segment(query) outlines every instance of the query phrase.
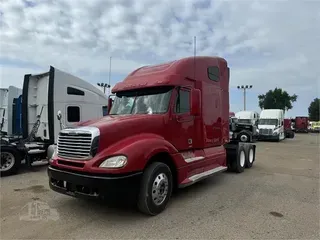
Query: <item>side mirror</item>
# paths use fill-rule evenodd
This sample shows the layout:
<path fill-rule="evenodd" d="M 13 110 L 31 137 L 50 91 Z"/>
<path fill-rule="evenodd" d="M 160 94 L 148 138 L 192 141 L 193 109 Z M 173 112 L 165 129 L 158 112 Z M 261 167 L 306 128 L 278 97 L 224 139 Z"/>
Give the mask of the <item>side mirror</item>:
<path fill-rule="evenodd" d="M 201 112 L 201 91 L 198 89 L 192 89 L 191 94 L 191 112 L 190 110 L 191 115 L 195 116 L 199 116 Z"/>
<path fill-rule="evenodd" d="M 60 121 L 62 117 L 62 114 L 60 110 L 57 112 L 57 119 Z"/>

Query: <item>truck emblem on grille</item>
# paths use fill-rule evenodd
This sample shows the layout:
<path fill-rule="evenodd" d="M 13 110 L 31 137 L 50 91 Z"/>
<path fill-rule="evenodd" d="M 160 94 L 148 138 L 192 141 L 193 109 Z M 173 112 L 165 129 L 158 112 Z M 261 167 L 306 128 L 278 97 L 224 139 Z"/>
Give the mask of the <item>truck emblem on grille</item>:
<path fill-rule="evenodd" d="M 77 135 L 77 132 L 73 131 L 68 133 L 70 134 L 68 135 Z"/>

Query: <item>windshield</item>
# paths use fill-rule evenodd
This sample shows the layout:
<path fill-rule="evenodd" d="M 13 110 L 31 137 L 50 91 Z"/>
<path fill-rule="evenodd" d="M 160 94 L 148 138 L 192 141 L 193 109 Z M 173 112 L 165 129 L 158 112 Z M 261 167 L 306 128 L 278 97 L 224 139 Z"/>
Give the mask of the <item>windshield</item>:
<path fill-rule="evenodd" d="M 278 119 L 259 119 L 259 125 L 273 125 L 277 126 L 278 124 Z"/>
<path fill-rule="evenodd" d="M 144 89 L 127 92 L 118 93 L 115 98 L 112 107 L 110 111 L 110 115 L 114 115 L 137 114 L 159 114 L 166 113 L 168 109 L 169 102 L 173 87 L 166 87 L 164 88 Z"/>
<path fill-rule="evenodd" d="M 251 124 L 251 120 L 249 119 L 238 119 L 238 123 L 247 124 Z"/>

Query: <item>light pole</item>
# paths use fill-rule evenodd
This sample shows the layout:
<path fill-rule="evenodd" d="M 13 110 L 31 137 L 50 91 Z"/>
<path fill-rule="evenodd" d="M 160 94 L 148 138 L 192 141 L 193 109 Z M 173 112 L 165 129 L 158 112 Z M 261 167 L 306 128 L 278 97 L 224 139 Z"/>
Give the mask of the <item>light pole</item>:
<path fill-rule="evenodd" d="M 112 58 L 110 55 L 109 68 L 109 84 L 108 82 L 109 86 L 109 96 L 111 93 L 111 62 Z"/>
<path fill-rule="evenodd" d="M 243 97 L 244 99 L 243 98 L 244 102 L 244 112 L 246 109 L 246 91 L 247 89 L 251 89 L 252 87 L 252 85 L 240 85 L 242 86 L 237 86 L 238 89 L 242 89 L 243 91 Z"/>
<path fill-rule="evenodd" d="M 105 92 L 106 88 L 110 88 L 110 85 L 106 83 L 97 83 L 98 86 L 103 87 L 103 91 L 105 95 Z"/>

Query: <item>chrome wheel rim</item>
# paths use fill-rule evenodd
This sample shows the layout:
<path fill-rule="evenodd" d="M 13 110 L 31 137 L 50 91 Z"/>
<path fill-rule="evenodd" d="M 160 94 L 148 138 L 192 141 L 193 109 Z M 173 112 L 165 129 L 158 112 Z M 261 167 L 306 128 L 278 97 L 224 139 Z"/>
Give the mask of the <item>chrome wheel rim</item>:
<path fill-rule="evenodd" d="M 240 166 L 243 167 L 244 167 L 245 163 L 245 153 L 246 152 L 242 151 L 240 153 Z"/>
<path fill-rule="evenodd" d="M 13 166 L 15 162 L 15 158 L 13 154 L 9 152 L 2 152 L 1 155 L 0 171 L 6 171 L 10 170 Z"/>
<path fill-rule="evenodd" d="M 254 158 L 254 153 L 253 149 L 250 149 L 249 154 L 249 162 L 252 163 Z"/>
<path fill-rule="evenodd" d="M 246 142 L 248 139 L 249 138 L 245 135 L 241 135 L 240 139 L 242 142 Z"/>
<path fill-rule="evenodd" d="M 155 205 L 159 206 L 160 205 L 164 202 L 167 197 L 168 193 L 169 183 L 168 178 L 165 173 L 161 173 L 157 175 L 153 182 L 152 189 L 152 199 Z"/>

